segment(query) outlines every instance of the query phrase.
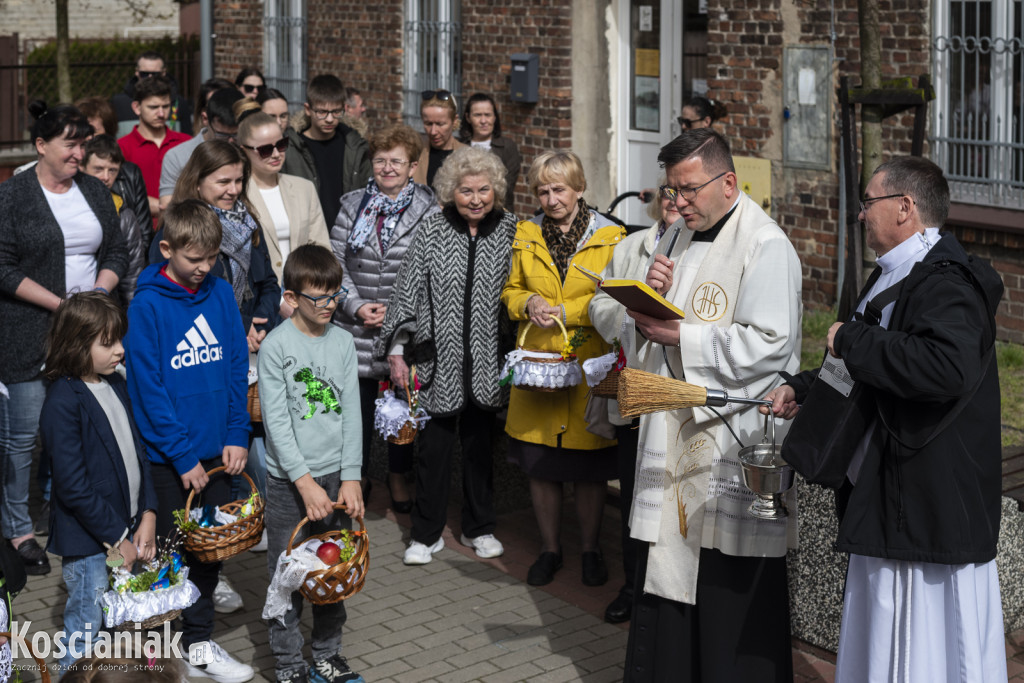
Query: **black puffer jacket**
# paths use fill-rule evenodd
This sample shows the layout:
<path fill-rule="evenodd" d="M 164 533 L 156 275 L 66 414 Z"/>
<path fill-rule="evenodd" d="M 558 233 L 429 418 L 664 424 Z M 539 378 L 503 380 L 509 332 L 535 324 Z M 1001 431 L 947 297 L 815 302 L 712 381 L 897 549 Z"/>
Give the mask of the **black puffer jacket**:
<path fill-rule="evenodd" d="M 994 315 L 1004 288 L 998 274 L 987 264 L 969 257 L 953 236 L 947 233 L 908 274 L 887 329 L 862 322 L 847 322 L 837 332 L 834 344 L 853 378 L 872 388 L 878 417 L 856 486 L 848 484 L 837 493 L 840 521 L 837 548 L 842 551 L 876 557 L 947 564 L 986 562 L 995 558 L 1000 519 L 1001 476 L 1000 395 L 995 355 L 988 353 L 995 334 Z M 928 442 L 928 438 L 962 397 L 977 389 L 949 425 Z M 789 381 L 802 402 L 815 373 L 807 371 Z"/>

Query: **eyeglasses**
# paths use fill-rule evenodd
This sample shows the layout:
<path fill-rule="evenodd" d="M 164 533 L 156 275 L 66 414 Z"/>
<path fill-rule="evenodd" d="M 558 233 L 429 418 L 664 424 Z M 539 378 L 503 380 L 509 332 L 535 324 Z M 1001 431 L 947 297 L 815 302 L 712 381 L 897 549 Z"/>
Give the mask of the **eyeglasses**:
<path fill-rule="evenodd" d="M 329 116 L 333 116 L 336 119 L 340 118 L 344 112 L 344 108 L 339 108 L 337 109 L 326 110 L 320 109 L 313 109 L 313 113 L 318 120 L 324 120 Z"/>
<path fill-rule="evenodd" d="M 289 138 L 281 138 L 275 143 L 267 144 L 258 146 L 242 145 L 242 147 L 253 151 L 257 153 L 261 159 L 267 159 L 271 157 L 275 149 L 279 152 L 285 153 L 289 146 Z"/>
<path fill-rule="evenodd" d="M 410 163 L 410 161 L 397 159 L 374 158 L 372 162 L 373 167 L 379 169 L 383 169 L 389 166 L 397 170 L 399 170 Z"/>
<path fill-rule="evenodd" d="M 447 101 L 452 99 L 452 92 L 445 90 L 426 90 L 421 92 L 422 101 L 428 101 L 434 99 L 442 101 Z"/>
<path fill-rule="evenodd" d="M 663 185 L 659 189 L 662 194 L 662 196 L 674 202 L 680 196 L 688 202 L 692 202 L 700 190 L 718 179 L 723 177 L 728 171 L 721 173 L 703 184 L 692 188 L 673 188 L 667 185 Z"/>
<path fill-rule="evenodd" d="M 233 141 L 238 131 L 227 132 L 229 131 L 219 131 L 210 124 L 209 128 L 213 133 L 216 139 L 224 140 L 229 141 Z"/>
<path fill-rule="evenodd" d="M 860 211 L 866 213 L 871 204 L 881 200 L 895 198 L 902 198 L 907 195 L 902 194 L 892 194 L 878 197 L 867 197 L 860 201 Z"/>
<path fill-rule="evenodd" d="M 266 86 L 262 85 L 242 84 L 242 89 L 246 94 L 250 94 L 254 92 L 259 93 L 263 92 L 266 88 Z"/>
<path fill-rule="evenodd" d="M 138 71 L 138 74 L 141 79 L 159 76 L 163 75 L 163 71 Z"/>
<path fill-rule="evenodd" d="M 694 124 L 699 123 L 702 119 L 686 119 L 682 117 L 677 117 L 677 121 L 682 129 L 690 129 Z"/>
<path fill-rule="evenodd" d="M 345 287 L 341 287 L 339 291 L 332 295 L 324 295 L 313 297 L 304 293 L 300 293 L 301 296 L 313 302 L 314 306 L 319 309 L 327 308 L 333 302 L 339 304 L 345 300 L 348 295 L 348 291 Z"/>

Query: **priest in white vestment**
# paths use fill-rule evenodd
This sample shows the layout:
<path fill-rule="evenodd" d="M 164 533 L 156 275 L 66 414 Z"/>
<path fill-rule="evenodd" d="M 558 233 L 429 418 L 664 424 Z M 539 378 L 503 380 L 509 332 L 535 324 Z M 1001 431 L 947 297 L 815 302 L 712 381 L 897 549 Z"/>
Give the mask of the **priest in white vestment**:
<path fill-rule="evenodd" d="M 626 681 L 792 681 L 792 669 L 785 553 L 796 545 L 796 493 L 786 495 L 790 516 L 777 520 L 756 519 L 747 512 L 754 495 L 744 487 L 737 455 L 741 447 L 762 442 L 765 420 L 754 407 L 731 404 L 716 411 L 700 408 L 651 414 L 641 420 L 635 493 L 630 520 L 631 535 L 643 542 L 625 672 Z M 659 241 L 646 275 L 647 283 L 685 312 L 684 321 L 661 321 L 630 310 L 630 330 L 641 369 L 744 397 L 760 398 L 782 381 L 779 372 L 794 372 L 799 368 L 802 274 L 796 252 L 776 222 L 739 189 L 728 144 L 720 134 L 707 128 L 685 131 L 658 154 L 668 180 L 662 191 L 674 197 L 681 217 Z"/>

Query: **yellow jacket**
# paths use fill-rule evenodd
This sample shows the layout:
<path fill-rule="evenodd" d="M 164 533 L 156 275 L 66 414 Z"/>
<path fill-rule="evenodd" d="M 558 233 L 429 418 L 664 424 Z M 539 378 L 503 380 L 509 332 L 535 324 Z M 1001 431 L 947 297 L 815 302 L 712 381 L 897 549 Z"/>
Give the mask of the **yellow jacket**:
<path fill-rule="evenodd" d="M 531 295 L 540 294 L 551 306 L 564 306 L 566 331 L 571 336 L 576 328 L 582 327 L 589 338 L 575 351 L 580 361 L 607 353 L 610 348 L 592 326 L 588 309 L 596 284 L 571 264 L 577 264 L 599 274 L 611 259 L 614 246 L 625 237 L 625 230 L 592 211 L 591 216 L 597 223 L 596 231 L 572 259 L 563 284 L 543 237 L 538 218 L 520 221 L 513 244 L 512 269 L 500 297 L 512 320 L 519 322 L 519 332 L 529 323 L 524 308 Z M 615 441 L 602 438 L 587 431 L 584 416 L 589 388 L 584 381 L 573 389 L 554 392 L 535 392 L 512 388 L 505 431 L 514 438 L 531 443 L 575 449 L 592 450 L 614 445 Z M 560 327 L 540 328 L 531 326 L 525 337 L 524 349 L 561 352 L 563 343 Z"/>

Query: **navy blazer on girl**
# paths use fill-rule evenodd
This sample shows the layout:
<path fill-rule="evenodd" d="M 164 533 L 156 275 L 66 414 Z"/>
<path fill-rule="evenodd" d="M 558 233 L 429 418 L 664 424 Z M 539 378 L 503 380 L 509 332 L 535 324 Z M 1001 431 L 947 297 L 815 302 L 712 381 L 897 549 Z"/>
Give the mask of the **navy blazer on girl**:
<path fill-rule="evenodd" d="M 138 431 L 133 418 L 125 380 L 116 372 L 105 377 L 123 405 L 129 417 L 141 476 L 137 515 L 133 521 L 130 512 L 130 494 L 124 460 L 105 412 L 88 387 L 80 378 L 60 377 L 49 386 L 42 411 L 40 425 L 43 447 L 52 460 L 53 486 L 48 552 L 64 557 L 86 556 L 106 552 L 105 543 L 113 545 L 120 540 L 126 529 L 130 527 L 128 538 L 136 531 L 143 511 L 156 510 L 157 502 L 148 459 L 144 455 Z"/>

